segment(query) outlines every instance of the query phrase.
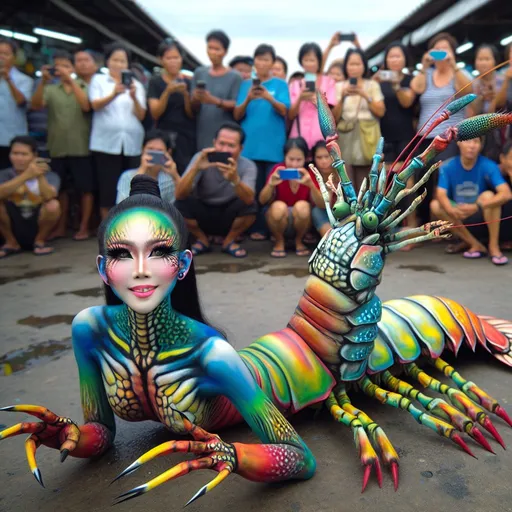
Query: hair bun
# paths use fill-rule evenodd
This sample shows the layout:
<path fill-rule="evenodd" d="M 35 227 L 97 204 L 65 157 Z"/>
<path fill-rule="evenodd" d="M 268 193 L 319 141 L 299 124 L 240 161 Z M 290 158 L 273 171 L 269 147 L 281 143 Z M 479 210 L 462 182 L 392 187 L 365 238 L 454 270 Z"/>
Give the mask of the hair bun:
<path fill-rule="evenodd" d="M 130 196 L 141 194 L 151 195 L 156 197 L 161 198 L 158 182 L 154 179 L 146 175 L 135 175 L 131 181 Z"/>

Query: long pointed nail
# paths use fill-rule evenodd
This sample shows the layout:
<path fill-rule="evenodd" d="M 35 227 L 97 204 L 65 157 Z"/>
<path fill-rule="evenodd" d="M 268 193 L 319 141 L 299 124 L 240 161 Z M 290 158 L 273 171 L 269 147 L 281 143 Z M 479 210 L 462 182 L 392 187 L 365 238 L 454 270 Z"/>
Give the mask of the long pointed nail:
<path fill-rule="evenodd" d="M 376 460 L 375 466 L 377 479 L 379 487 L 382 488 L 382 485 L 383 479 L 381 466 L 379 460 Z"/>
<path fill-rule="evenodd" d="M 136 461 L 133 463 L 124 470 L 111 481 L 109 485 L 111 485 L 116 481 L 121 478 L 137 470 L 142 464 L 141 464 Z"/>
<path fill-rule="evenodd" d="M 395 492 L 397 491 L 399 483 L 399 468 L 398 463 L 393 461 L 391 464 L 391 471 L 393 479 Z"/>
<path fill-rule="evenodd" d="M 512 427 L 512 421 L 506 412 L 502 407 L 498 405 L 495 410 L 494 413 L 508 423 L 508 425 Z"/>
<path fill-rule="evenodd" d="M 478 428 L 474 426 L 469 433 L 470 436 L 477 442 L 487 450 L 492 453 L 495 454 L 486 438 L 484 437 L 482 433 Z"/>
<path fill-rule="evenodd" d="M 361 493 L 363 493 L 368 483 L 371 471 L 372 466 L 370 465 L 366 465 L 365 468 L 363 479 L 363 482 L 362 489 Z"/>
<path fill-rule="evenodd" d="M 506 451 L 506 446 L 501 436 L 492 422 L 489 417 L 486 417 L 482 424 L 482 425 L 495 439 Z"/>
<path fill-rule="evenodd" d="M 118 500 L 112 505 L 116 505 L 123 502 L 137 497 L 145 492 L 145 485 L 141 485 L 126 492 L 116 497 L 115 500 Z"/>
<path fill-rule="evenodd" d="M 454 433 L 451 437 L 452 440 L 456 443 L 467 453 L 476 459 L 478 458 L 471 452 L 471 451 L 465 442 L 459 435 L 459 434 Z"/>
<path fill-rule="evenodd" d="M 10 411 L 14 410 L 15 406 L 8 406 L 0 408 L 0 411 Z"/>
<path fill-rule="evenodd" d="M 67 449 L 63 449 L 60 454 L 61 456 L 60 458 L 62 464 L 65 461 L 69 454 L 69 450 Z"/>
<path fill-rule="evenodd" d="M 207 486 L 206 485 L 200 489 L 185 505 L 184 507 L 188 507 L 187 506 L 201 497 L 206 494 L 207 490 Z"/>
<path fill-rule="evenodd" d="M 36 479 L 40 485 L 44 488 L 45 488 L 40 470 L 37 467 L 35 470 L 34 468 L 33 474 Z"/>

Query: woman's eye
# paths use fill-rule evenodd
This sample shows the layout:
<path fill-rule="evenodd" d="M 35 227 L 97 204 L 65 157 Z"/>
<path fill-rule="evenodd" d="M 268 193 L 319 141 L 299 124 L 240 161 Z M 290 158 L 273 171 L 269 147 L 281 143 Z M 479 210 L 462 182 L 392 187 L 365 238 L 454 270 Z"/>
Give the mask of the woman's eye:
<path fill-rule="evenodd" d="M 172 248 L 164 246 L 160 247 L 158 247 L 154 248 L 150 254 L 150 257 L 164 257 L 170 255 L 172 252 Z"/>
<path fill-rule="evenodd" d="M 132 258 L 131 254 L 127 249 L 117 248 L 115 249 L 110 249 L 108 252 L 108 256 L 113 259 L 130 259 Z"/>

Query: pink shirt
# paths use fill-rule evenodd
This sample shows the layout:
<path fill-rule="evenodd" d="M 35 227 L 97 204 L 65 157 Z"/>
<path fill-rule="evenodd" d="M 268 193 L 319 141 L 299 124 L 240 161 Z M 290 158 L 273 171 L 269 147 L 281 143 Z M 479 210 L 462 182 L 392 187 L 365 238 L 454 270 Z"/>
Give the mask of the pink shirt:
<path fill-rule="evenodd" d="M 310 150 L 316 142 L 323 139 L 319 124 L 317 108 L 314 103 L 308 101 L 304 101 L 300 104 L 298 117 L 292 122 L 292 126 L 289 137 L 295 137 L 302 136 L 306 141 Z M 322 75 L 319 84 L 317 79 L 317 87 L 326 94 L 327 101 L 329 105 L 333 106 L 337 104 L 335 81 L 326 75 Z M 296 101 L 305 88 L 305 80 L 295 80 L 290 86 L 290 97 L 292 105 Z M 300 124 L 300 130 L 297 128 Z"/>

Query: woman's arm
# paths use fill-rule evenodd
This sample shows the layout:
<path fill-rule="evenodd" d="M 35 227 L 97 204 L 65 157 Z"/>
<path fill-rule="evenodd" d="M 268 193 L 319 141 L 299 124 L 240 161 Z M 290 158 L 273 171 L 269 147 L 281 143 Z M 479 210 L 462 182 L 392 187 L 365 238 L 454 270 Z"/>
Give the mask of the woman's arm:
<path fill-rule="evenodd" d="M 141 84 L 136 84 L 134 81 L 130 86 L 130 96 L 132 99 L 134 104 L 133 111 L 134 114 L 141 123 L 144 119 L 146 114 L 146 99 L 144 91 Z"/>
<path fill-rule="evenodd" d="M 505 73 L 503 83 L 501 88 L 497 94 L 495 99 L 496 103 L 496 107 L 497 109 L 505 107 L 507 102 L 507 98 L 509 87 L 509 85 L 512 80 L 512 65 Z"/>

